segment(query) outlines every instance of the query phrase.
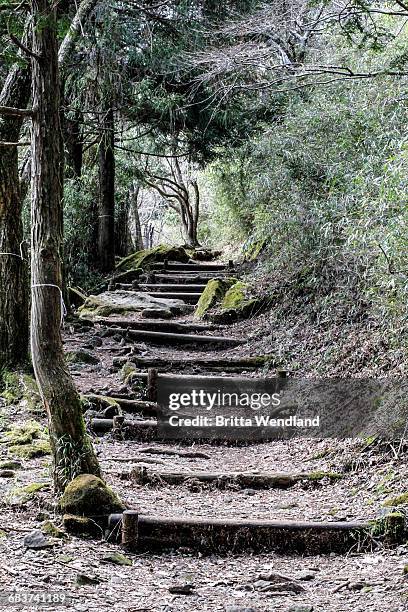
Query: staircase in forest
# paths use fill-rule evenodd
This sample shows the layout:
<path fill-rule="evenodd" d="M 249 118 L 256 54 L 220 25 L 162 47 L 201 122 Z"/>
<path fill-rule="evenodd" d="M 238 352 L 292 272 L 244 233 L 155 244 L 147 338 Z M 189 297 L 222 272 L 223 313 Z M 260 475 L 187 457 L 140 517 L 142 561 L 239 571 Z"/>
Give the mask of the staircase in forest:
<path fill-rule="evenodd" d="M 233 353 L 244 341 L 226 334 L 220 326 L 193 320 L 109 318 L 98 318 L 97 324 L 103 327 L 105 335 L 122 336 L 131 348 L 136 341 L 152 347 L 147 355 L 136 352 L 114 358 L 114 366 L 118 369 L 129 363 L 135 367 L 131 380 L 145 388 L 143 400 L 135 394 L 116 394 L 110 398 L 116 405 L 110 405 L 92 418 L 91 427 L 98 434 L 112 432 L 114 436 L 135 445 L 143 462 L 143 453 L 200 457 L 200 450 L 179 450 L 180 441 L 172 443 L 161 439 L 158 426 L 157 381 L 158 376 L 172 380 L 179 390 L 187 381 L 197 378 L 220 376 L 242 383 L 264 364 L 260 357 L 241 357 Z M 275 551 L 302 554 L 315 554 L 354 550 L 370 550 L 373 545 L 373 524 L 362 520 L 343 521 L 261 520 L 256 517 L 242 519 L 228 517 L 217 519 L 180 515 L 164 516 L 130 510 L 121 515 L 111 515 L 104 526 L 121 540 L 126 549 L 132 551 L 183 548 L 215 553 Z M 249 488 L 253 490 L 284 489 L 303 483 L 310 487 L 317 486 L 325 478 L 328 486 L 335 483 L 336 475 L 329 474 L 229 471 L 183 470 L 149 470 L 143 465 L 121 473 L 121 479 L 129 479 L 136 487 L 173 487 L 175 501 L 178 497 L 176 487 L 186 485 L 197 488 L 204 497 L 206 486 L 231 492 Z M 185 264 L 169 262 L 165 266 L 158 264 L 147 275 L 146 282 L 115 285 L 118 290 L 131 289 L 146 292 L 153 296 L 181 299 L 187 304 L 197 304 L 209 278 L 226 278 L 232 274 L 231 267 L 221 264 L 189 263 Z M 140 445 L 157 441 L 164 443 L 159 447 L 144 447 Z M 386 536 L 378 531 L 381 521 L 376 526 L 376 541 Z M 166 354 L 157 354 L 155 347 L 165 348 Z M 206 356 L 206 350 L 211 351 L 211 356 Z"/>

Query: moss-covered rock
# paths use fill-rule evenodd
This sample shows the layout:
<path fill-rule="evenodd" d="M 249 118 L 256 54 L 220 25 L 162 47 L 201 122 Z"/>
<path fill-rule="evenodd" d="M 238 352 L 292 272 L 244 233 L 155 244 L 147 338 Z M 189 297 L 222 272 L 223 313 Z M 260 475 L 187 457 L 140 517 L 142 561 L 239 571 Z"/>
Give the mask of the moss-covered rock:
<path fill-rule="evenodd" d="M 71 534 L 79 536 L 90 535 L 97 536 L 101 536 L 101 530 L 99 526 L 92 520 L 84 516 L 81 516 L 69 514 L 64 514 L 63 519 L 63 526 L 66 531 Z"/>
<path fill-rule="evenodd" d="M 124 315 L 135 312 L 140 312 L 146 309 L 159 308 L 169 310 L 173 315 L 180 314 L 186 309 L 185 304 L 182 300 L 174 299 L 158 298 L 151 296 L 146 292 L 130 291 L 108 291 L 95 296 L 89 296 L 84 304 L 79 310 L 79 315 L 81 319 L 95 320 L 99 317 L 108 317 L 113 314 L 119 314 Z"/>
<path fill-rule="evenodd" d="M 26 373 L 22 372 L 4 372 L 2 376 L 2 383 L 3 389 L 0 393 L 0 395 L 5 401 L 7 405 L 11 405 L 19 403 L 24 403 L 25 407 L 32 412 L 39 413 L 44 412 L 41 396 L 36 382 L 34 378 Z"/>
<path fill-rule="evenodd" d="M 71 364 L 77 364 L 96 365 L 100 363 L 99 358 L 94 355 L 90 352 L 81 348 L 80 350 L 72 351 L 68 352 L 66 355 L 67 362 Z"/>
<path fill-rule="evenodd" d="M 82 474 L 70 482 L 67 486 L 60 501 L 60 508 L 64 513 L 83 516 L 91 516 L 118 512 L 122 512 L 125 508 L 124 504 L 110 488 L 99 478 L 93 475 L 87 474 Z"/>
<path fill-rule="evenodd" d="M 255 261 L 259 255 L 263 252 L 266 247 L 267 243 L 265 239 L 258 240 L 250 239 L 243 245 L 242 252 L 244 261 L 248 262 Z"/>
<path fill-rule="evenodd" d="M 121 414 L 121 410 L 120 406 L 117 401 L 107 396 L 102 396 L 93 394 L 89 394 L 81 397 L 83 404 L 85 410 L 94 410 L 102 414 L 103 414 L 103 418 L 112 418 L 117 415 Z"/>
<path fill-rule="evenodd" d="M 55 538 L 62 539 L 66 538 L 67 536 L 65 532 L 54 524 L 54 523 L 48 520 L 45 520 L 41 525 L 41 531 L 46 535 L 48 535 Z"/>
<path fill-rule="evenodd" d="M 137 372 L 137 368 L 135 364 L 129 361 L 123 365 L 121 369 L 120 376 L 121 380 L 126 384 L 132 379 L 133 375 Z"/>
<path fill-rule="evenodd" d="M 211 314 L 210 318 L 213 322 L 222 323 L 232 322 L 248 318 L 261 312 L 267 304 L 267 299 L 264 297 L 256 297 L 248 298 L 249 286 L 242 281 L 238 281 L 230 287 L 224 296 L 220 306 L 217 312 Z"/>
<path fill-rule="evenodd" d="M 214 279 L 209 280 L 199 300 L 194 315 L 198 318 L 203 318 L 207 315 L 209 311 L 222 301 L 229 288 L 237 282 L 236 279 Z"/>
<path fill-rule="evenodd" d="M 24 459 L 32 459 L 52 454 L 51 453 L 51 448 L 49 442 L 46 440 L 35 440 L 32 444 L 28 444 L 11 446 L 7 449 L 12 456 L 18 457 Z"/>
<path fill-rule="evenodd" d="M 30 444 L 35 439 L 46 439 L 46 430 L 36 421 L 28 421 L 9 430 L 4 433 L 0 441 L 0 443 L 10 445 L 23 445 Z"/>
<path fill-rule="evenodd" d="M 22 461 L 10 460 L 6 460 L 1 462 L 0 463 L 0 470 L 17 470 L 22 468 L 23 466 L 21 462 Z"/>
<path fill-rule="evenodd" d="M 221 307 L 223 310 L 240 308 L 245 303 L 248 286 L 247 284 L 241 281 L 238 281 L 230 287 L 225 294 L 223 298 L 221 303 Z"/>
<path fill-rule="evenodd" d="M 371 522 L 371 535 L 375 537 L 381 537 L 386 544 L 390 545 L 402 543 L 405 541 L 407 534 L 406 518 L 404 513 L 395 511 L 397 512 L 391 512 L 382 517 Z"/>
<path fill-rule="evenodd" d="M 156 263 L 163 263 L 165 260 L 185 263 L 189 261 L 190 257 L 183 247 L 172 247 L 164 245 L 159 245 L 159 246 L 149 249 L 138 251 L 120 260 L 116 267 L 117 270 L 124 271 L 141 269 L 146 270 Z"/>
<path fill-rule="evenodd" d="M 24 504 L 36 497 L 37 493 L 45 489 L 49 488 L 48 483 L 31 483 L 31 484 L 18 488 L 16 488 L 11 491 L 8 499 L 9 503 L 16 504 Z"/>
<path fill-rule="evenodd" d="M 404 492 L 404 493 L 386 500 L 383 505 L 386 507 L 395 507 L 403 505 L 408 505 L 408 492 Z"/>

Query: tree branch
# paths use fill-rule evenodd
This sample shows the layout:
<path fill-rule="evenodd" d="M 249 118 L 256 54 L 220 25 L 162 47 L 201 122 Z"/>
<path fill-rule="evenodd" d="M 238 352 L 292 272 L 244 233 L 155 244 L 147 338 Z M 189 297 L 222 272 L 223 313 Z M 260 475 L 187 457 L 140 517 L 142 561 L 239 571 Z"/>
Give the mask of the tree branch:
<path fill-rule="evenodd" d="M 0 106 L 0 115 L 10 116 L 27 117 L 33 117 L 35 113 L 35 109 L 21 109 L 12 107 L 4 106 Z"/>

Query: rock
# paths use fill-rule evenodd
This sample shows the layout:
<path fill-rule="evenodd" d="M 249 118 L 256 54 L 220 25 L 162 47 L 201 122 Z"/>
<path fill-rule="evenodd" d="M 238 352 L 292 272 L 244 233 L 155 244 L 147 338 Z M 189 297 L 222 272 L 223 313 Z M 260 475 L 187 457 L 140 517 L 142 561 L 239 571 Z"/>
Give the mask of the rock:
<path fill-rule="evenodd" d="M 44 535 L 40 530 L 35 530 L 25 536 L 24 541 L 24 547 L 31 549 L 43 549 L 48 548 L 54 546 Z"/>
<path fill-rule="evenodd" d="M 308 570 L 304 570 L 299 572 L 296 576 L 296 580 L 307 581 L 313 580 L 316 578 L 316 574 L 314 571 Z"/>
<path fill-rule="evenodd" d="M 96 395 L 90 393 L 82 398 L 84 404 L 84 408 L 88 411 L 95 411 L 100 414 L 100 418 L 112 418 L 117 415 L 120 414 L 121 410 L 119 404 L 114 400 L 108 396 Z"/>
<path fill-rule="evenodd" d="M 103 345 L 103 341 L 101 337 L 97 336 L 94 336 L 91 340 L 90 342 L 94 348 L 97 348 L 102 346 Z"/>
<path fill-rule="evenodd" d="M 91 295 L 87 299 L 84 305 L 79 310 L 80 317 L 85 319 L 94 320 L 98 317 L 107 317 L 113 314 L 120 314 L 125 315 L 130 312 L 139 312 L 149 308 L 156 308 L 169 310 L 172 315 L 180 314 L 186 310 L 186 305 L 182 300 L 176 299 L 159 298 L 151 296 L 147 292 L 127 291 L 108 291 L 95 296 Z"/>
<path fill-rule="evenodd" d="M 70 364 L 76 364 L 76 365 L 80 364 L 95 365 L 100 363 L 100 359 L 88 350 L 80 349 L 80 350 L 68 352 L 66 355 L 67 361 Z"/>
<path fill-rule="evenodd" d="M 101 583 L 102 582 L 100 578 L 94 575 L 92 576 L 80 573 L 76 575 L 76 584 L 79 586 L 97 585 Z"/>
<path fill-rule="evenodd" d="M 19 505 L 24 504 L 36 497 L 37 493 L 44 489 L 49 487 L 48 483 L 32 483 L 20 488 L 16 488 L 11 491 L 9 500 L 11 504 L 15 504 Z"/>
<path fill-rule="evenodd" d="M 172 594 L 190 595 L 194 593 L 194 589 L 195 589 L 194 585 L 190 584 L 184 584 L 182 585 L 176 585 L 169 587 L 168 591 Z"/>
<path fill-rule="evenodd" d="M 290 591 L 298 594 L 305 591 L 305 588 L 290 578 L 275 572 L 272 572 L 268 574 L 261 574 L 258 580 L 253 583 L 253 586 L 258 590 L 265 592 L 271 592 Z"/>
<path fill-rule="evenodd" d="M 0 462 L 0 470 L 16 470 L 20 469 L 24 466 L 23 465 L 21 461 L 11 460 L 7 460 Z"/>
<path fill-rule="evenodd" d="M 110 488 L 98 477 L 88 474 L 82 474 L 69 483 L 65 489 L 60 501 L 60 508 L 64 513 L 89 516 L 122 512 L 125 508 L 124 504 Z"/>
<path fill-rule="evenodd" d="M 183 247 L 171 247 L 164 245 L 159 245 L 159 246 L 149 249 L 138 251 L 120 260 L 116 268 L 119 271 L 123 271 L 148 270 L 154 263 L 163 263 L 167 260 L 176 262 L 187 263 L 190 259 L 189 255 Z"/>
<path fill-rule="evenodd" d="M 142 311 L 141 315 L 143 318 L 154 319 L 168 319 L 172 318 L 173 314 L 172 314 L 171 310 L 162 308 L 147 308 Z"/>
<path fill-rule="evenodd" d="M 245 607 L 234 605 L 226 605 L 225 608 L 225 612 L 259 612 L 259 608 L 257 611 L 255 608 L 249 607 Z"/>
<path fill-rule="evenodd" d="M 65 530 L 69 533 L 73 535 L 80 536 L 88 535 L 95 536 L 101 536 L 101 530 L 99 526 L 92 520 L 86 517 L 69 514 L 64 514 L 63 519 L 63 526 Z"/>
<path fill-rule="evenodd" d="M 132 560 L 127 557 L 121 553 L 119 552 L 115 552 L 102 557 L 102 561 L 111 563 L 122 566 L 132 566 L 133 563 Z"/>
<path fill-rule="evenodd" d="M 0 441 L 3 443 L 11 445 L 21 445 L 30 444 L 35 439 L 45 438 L 45 431 L 41 424 L 36 421 L 30 420 L 9 430 L 4 433 L 4 437 Z"/>
<path fill-rule="evenodd" d="M 302 605 L 297 605 L 291 606 L 288 610 L 288 612 L 313 612 L 314 608 L 313 605 L 308 605 L 300 604 Z"/>
<path fill-rule="evenodd" d="M 0 470 L 0 478 L 13 478 L 17 475 L 16 474 L 13 470 Z"/>
<path fill-rule="evenodd" d="M 236 279 L 210 279 L 208 282 L 197 304 L 194 316 L 198 318 L 203 318 L 207 315 L 209 311 L 222 301 L 223 297 L 231 286 L 236 283 Z"/>
<path fill-rule="evenodd" d="M 41 528 L 42 533 L 51 536 L 55 538 L 62 539 L 67 538 L 67 537 L 66 533 L 55 525 L 51 521 L 47 520 L 42 523 Z"/>
<path fill-rule="evenodd" d="M 367 586 L 364 582 L 358 581 L 354 582 L 351 582 L 347 585 L 349 590 L 356 591 L 357 591 L 361 590 Z"/>
<path fill-rule="evenodd" d="M 14 446 L 10 446 L 9 449 L 10 454 L 25 459 L 30 459 L 45 456 L 51 454 L 51 448 L 49 442 L 45 440 L 37 440 L 30 444 L 20 445 Z"/>
<path fill-rule="evenodd" d="M 210 315 L 210 319 L 215 322 L 220 323 L 226 323 L 244 319 L 260 313 L 268 303 L 267 299 L 263 297 L 247 298 L 248 289 L 248 285 L 240 281 L 231 286 L 225 294 L 222 300 L 218 311 Z"/>

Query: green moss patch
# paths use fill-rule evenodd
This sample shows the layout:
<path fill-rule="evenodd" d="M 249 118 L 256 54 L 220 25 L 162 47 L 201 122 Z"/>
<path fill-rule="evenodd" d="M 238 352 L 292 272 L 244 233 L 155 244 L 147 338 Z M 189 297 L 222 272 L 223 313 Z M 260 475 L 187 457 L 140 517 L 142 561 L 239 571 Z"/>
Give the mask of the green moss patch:
<path fill-rule="evenodd" d="M 244 259 L 244 261 L 248 262 L 255 261 L 258 257 L 264 250 L 266 247 L 267 243 L 265 239 L 258 240 L 250 239 L 243 245 L 242 252 Z"/>
<path fill-rule="evenodd" d="M 405 492 L 399 495 L 388 499 L 384 502 L 383 506 L 388 507 L 395 507 L 408 504 L 408 492 Z"/>
<path fill-rule="evenodd" d="M 11 455 L 17 457 L 24 459 L 32 459 L 52 454 L 51 453 L 51 448 L 49 442 L 45 440 L 37 440 L 30 444 L 18 445 L 9 447 L 8 450 Z"/>
<path fill-rule="evenodd" d="M 46 439 L 46 430 L 36 421 L 28 421 L 9 430 L 4 433 L 3 437 L 0 441 L 0 443 L 10 445 L 23 445 L 30 444 L 35 439 Z"/>
<path fill-rule="evenodd" d="M 37 493 L 49 487 L 48 483 L 32 483 L 23 487 L 13 489 L 10 493 L 8 500 L 10 504 L 24 504 L 36 497 Z"/>
<path fill-rule="evenodd" d="M 44 411 L 41 396 L 35 379 L 31 376 L 22 372 L 6 372 L 2 374 L 3 389 L 0 395 L 5 401 L 7 405 L 12 405 L 23 402 L 29 411 L 41 413 Z"/>
<path fill-rule="evenodd" d="M 154 248 L 138 251 L 120 260 L 120 261 L 117 265 L 116 269 L 121 271 L 136 270 L 138 269 L 147 270 L 156 263 L 164 263 L 166 260 L 184 263 L 188 262 L 190 258 L 189 255 L 183 247 L 172 247 L 164 245 L 160 245 Z"/>
<path fill-rule="evenodd" d="M 110 488 L 98 477 L 88 474 L 82 474 L 70 482 L 67 486 L 60 501 L 60 509 L 66 514 L 90 516 L 122 512 L 125 508 L 124 504 Z"/>
<path fill-rule="evenodd" d="M 371 526 L 371 535 L 374 537 L 382 537 L 385 543 L 390 545 L 397 544 L 404 542 L 407 536 L 406 519 L 405 515 L 401 512 L 392 512 L 380 518 L 370 522 Z"/>
<path fill-rule="evenodd" d="M 86 350 L 80 349 L 80 350 L 68 352 L 66 356 L 68 363 L 75 364 L 98 365 L 100 361 L 99 358 L 94 355 L 90 352 Z"/>
<path fill-rule="evenodd" d="M 194 313 L 196 318 L 204 318 L 212 308 L 221 302 L 230 287 L 236 283 L 236 279 L 229 279 L 225 280 L 221 279 L 210 279 L 208 282 L 201 296 Z"/>
<path fill-rule="evenodd" d="M 114 314 L 118 314 L 125 316 L 130 313 L 142 311 L 153 308 L 168 309 L 173 314 L 181 314 L 185 309 L 185 303 L 178 299 L 171 299 L 154 297 L 145 292 L 135 291 L 108 291 L 95 296 L 89 296 L 83 306 L 79 310 L 80 319 L 95 320 L 99 317 L 108 317 Z"/>

